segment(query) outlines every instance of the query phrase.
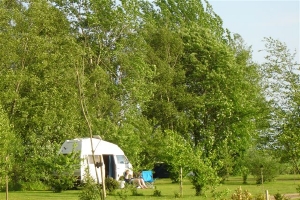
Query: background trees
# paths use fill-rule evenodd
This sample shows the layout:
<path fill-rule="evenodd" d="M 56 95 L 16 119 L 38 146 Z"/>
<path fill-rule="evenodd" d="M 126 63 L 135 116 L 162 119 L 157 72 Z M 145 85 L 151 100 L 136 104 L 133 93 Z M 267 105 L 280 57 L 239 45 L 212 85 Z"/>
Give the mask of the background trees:
<path fill-rule="evenodd" d="M 12 127 L 10 127 L 9 121 L 8 117 L 2 108 L 2 106 L 0 106 L 0 136 L 1 140 L 0 145 L 1 149 L 0 156 L 0 179 L 2 180 L 6 180 L 6 178 L 10 175 L 11 171 L 13 165 L 15 160 L 14 155 L 18 153 L 18 148 L 12 148 L 11 144 L 18 144 L 18 141 L 14 135 Z M 4 184 L 4 182 L 0 184 Z"/>
<path fill-rule="evenodd" d="M 14 183 L 19 183 L 23 181 L 32 181 L 39 180 L 40 168 L 36 167 L 36 161 L 57 152 L 55 147 L 55 143 L 60 143 L 62 138 L 69 137 L 73 137 L 80 129 L 81 118 L 80 114 L 76 109 L 78 103 L 75 72 L 73 64 L 78 54 L 76 48 L 75 40 L 69 36 L 69 23 L 60 12 L 48 3 L 43 1 L 33 1 L 28 5 L 20 3 L 12 5 L 5 1 L 0 5 L 6 12 L 2 19 L 3 27 L 1 34 L 5 37 L 1 37 L 1 53 L 3 53 L 1 65 L 1 98 L 2 106 L 8 116 L 11 125 L 17 137 L 21 142 L 21 149 L 18 154 L 14 155 L 15 159 L 25 164 L 14 166 Z"/>
<path fill-rule="evenodd" d="M 299 63 L 296 63 L 295 58 L 295 53 L 291 53 L 290 51 L 284 43 L 271 38 L 265 38 L 265 47 L 264 51 L 267 53 L 266 58 L 266 62 L 262 65 L 263 75 L 264 75 L 266 96 L 272 106 L 271 119 L 269 132 L 268 136 L 274 136 L 268 138 L 271 139 L 271 148 L 277 153 L 276 155 L 282 159 L 282 162 L 287 162 L 293 164 L 293 172 L 299 173 L 299 154 L 300 156 L 299 147 L 299 137 L 297 133 L 299 129 L 299 84 Z"/>
<path fill-rule="evenodd" d="M 287 142 L 291 138 L 296 139 L 297 124 L 298 78 L 291 68 L 284 75 L 287 89 L 281 91 L 289 97 L 285 108 L 278 104 L 268 104 L 263 94 L 262 75 L 275 75 L 269 69 L 277 62 L 273 58 L 261 68 L 251 60 L 251 49 L 247 46 L 239 35 L 232 35 L 222 27 L 222 21 L 206 1 L 157 0 L 152 3 L 138 0 L 120 1 L 105 0 L 75 1 L 64 0 L 42 1 L 1 1 L 0 6 L 1 11 L 0 24 L 0 65 L 2 118 L 7 122 L 20 142 L 20 149 L 13 153 L 15 158 L 22 161 L 24 165 L 13 165 L 15 183 L 22 188 L 22 183 L 42 180 L 47 165 L 56 153 L 60 144 L 67 139 L 87 136 L 91 134 L 98 135 L 121 146 L 133 164 L 137 169 L 152 168 L 155 162 L 167 162 L 175 173 L 182 167 L 185 173 L 192 171 L 194 175 L 191 180 L 196 188 L 196 194 L 200 195 L 206 186 L 225 179 L 231 173 L 238 170 L 247 150 L 255 143 L 270 124 L 275 128 L 277 149 L 286 150 L 295 153 L 289 154 L 297 164 L 299 158 L 297 145 L 290 147 Z M 283 47 L 270 39 L 268 48 L 271 53 L 278 52 L 286 66 L 293 66 Z M 281 120 L 268 121 L 269 117 L 277 118 Z M 10 132 L 2 132 L 3 136 L 9 136 Z M 269 105 L 277 109 L 271 112 Z"/>

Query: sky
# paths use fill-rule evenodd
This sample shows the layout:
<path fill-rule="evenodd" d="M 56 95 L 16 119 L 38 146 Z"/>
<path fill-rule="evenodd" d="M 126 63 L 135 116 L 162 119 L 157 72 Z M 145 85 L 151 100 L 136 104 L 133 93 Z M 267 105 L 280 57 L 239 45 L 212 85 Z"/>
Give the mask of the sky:
<path fill-rule="evenodd" d="M 226 0 L 208 0 L 216 14 L 220 16 L 223 21 L 223 27 L 228 28 L 231 33 L 237 33 L 241 35 L 247 45 L 252 47 L 253 54 L 253 61 L 260 63 L 263 63 L 265 54 L 257 51 L 264 49 L 264 43 L 262 40 L 266 37 L 271 37 L 285 43 L 292 52 L 297 51 L 296 60 L 300 64 L 299 48 L 300 46 L 300 24 L 299 20 L 300 16 L 300 0 Z"/>

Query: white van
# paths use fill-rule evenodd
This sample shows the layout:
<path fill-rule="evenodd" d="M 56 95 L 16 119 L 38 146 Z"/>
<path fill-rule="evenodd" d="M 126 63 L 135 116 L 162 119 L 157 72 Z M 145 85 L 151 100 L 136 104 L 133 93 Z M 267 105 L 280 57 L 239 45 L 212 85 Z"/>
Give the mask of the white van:
<path fill-rule="evenodd" d="M 102 171 L 105 178 L 110 177 L 114 178 L 115 180 L 119 180 L 120 177 L 124 175 L 124 172 L 128 169 L 132 172 L 132 166 L 125 155 L 121 148 L 115 144 L 103 140 L 98 136 L 92 138 L 78 138 L 70 140 L 66 140 L 61 147 L 60 152 L 62 154 L 68 154 L 74 152 L 80 153 L 81 162 L 80 169 L 75 170 L 74 174 L 80 182 L 84 181 L 85 174 L 87 169 L 95 181 L 97 181 L 96 173 L 98 176 L 99 183 L 102 183 L 100 162 L 102 157 L 103 163 Z M 95 162 L 94 164 L 92 153 L 92 147 L 94 151 Z"/>

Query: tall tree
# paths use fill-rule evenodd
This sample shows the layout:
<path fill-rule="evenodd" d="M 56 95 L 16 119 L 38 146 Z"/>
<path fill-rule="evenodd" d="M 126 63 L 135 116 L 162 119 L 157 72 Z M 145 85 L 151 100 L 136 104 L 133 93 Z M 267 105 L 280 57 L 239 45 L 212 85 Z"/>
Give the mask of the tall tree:
<path fill-rule="evenodd" d="M 154 16 L 157 26 L 151 26 L 149 37 L 145 36 L 151 48 L 149 62 L 157 67 L 156 90 L 144 113 L 152 122 L 154 127 L 160 127 L 164 130 L 172 130 L 183 136 L 196 149 L 200 148 L 203 152 L 199 155 L 199 159 L 211 161 L 204 163 L 210 168 L 218 172 L 219 176 L 226 177 L 232 169 L 235 159 L 241 156 L 250 145 L 253 138 L 257 136 L 258 124 L 262 116 L 262 109 L 265 105 L 263 96 L 259 88 L 259 77 L 257 71 L 257 65 L 251 63 L 251 52 L 240 44 L 239 38 L 227 40 L 232 36 L 223 36 L 222 22 L 213 12 L 208 3 L 204 6 L 201 2 L 187 1 L 156 1 L 160 11 L 156 15 L 155 11 L 149 12 L 148 16 Z M 194 179 L 196 194 L 200 195 L 205 186 L 205 183 Z M 203 176 L 203 171 L 193 168 L 200 181 Z"/>
<path fill-rule="evenodd" d="M 265 47 L 264 51 L 267 53 L 266 57 L 266 62 L 262 64 L 262 70 L 265 80 L 266 95 L 273 109 L 271 115 L 271 122 L 270 120 L 271 127 L 268 133 L 272 143 L 269 143 L 269 146 L 273 147 L 279 154 L 283 162 L 287 162 L 293 165 L 295 172 L 299 173 L 300 152 L 299 147 L 300 138 L 298 133 L 300 125 L 299 122 L 299 109 L 300 79 L 299 74 L 300 70 L 299 65 L 295 60 L 296 52 L 291 53 L 286 44 L 278 40 L 271 38 L 265 38 Z"/>
<path fill-rule="evenodd" d="M 80 124 L 81 116 L 78 110 L 78 101 L 74 65 L 79 54 L 77 47 L 69 33 L 69 23 L 61 13 L 46 1 L 30 1 L 30 5 L 21 3 L 12 8 L 7 2 L 1 3 L 1 8 L 5 14 L 1 21 L 4 25 L 1 33 L 5 36 L 0 38 L 1 47 L 0 52 L 6 52 L 7 58 L 1 62 L 1 82 L 0 86 L 2 93 L 1 98 L 3 105 L 3 109 L 7 112 L 17 137 L 21 139 L 23 152 L 15 157 L 23 161 L 24 165 L 16 166 L 14 174 L 15 184 L 22 181 L 39 180 L 39 168 L 34 167 L 40 155 L 42 157 L 52 153 L 57 152 L 56 145 L 66 138 L 73 137 L 80 129 Z"/>
<path fill-rule="evenodd" d="M 244 151 L 248 148 L 257 133 L 257 122 L 261 114 L 261 110 L 259 106 L 263 105 L 263 100 L 258 83 L 251 80 L 249 75 L 255 76 L 255 65 L 247 65 L 248 57 L 243 58 L 244 62 L 239 61 L 240 58 L 234 56 L 235 51 L 231 50 L 227 45 L 211 37 L 210 30 L 204 28 L 199 34 L 199 28 L 195 26 L 195 29 L 191 28 L 189 35 L 185 35 L 186 53 L 184 60 L 186 68 L 187 91 L 193 98 L 188 114 L 193 124 L 190 128 L 196 146 L 200 145 L 204 151 L 204 156 L 213 160 L 213 164 L 218 171 L 220 176 L 225 176 L 229 173 L 233 165 L 233 161 Z"/>
<path fill-rule="evenodd" d="M 57 7 L 63 11 L 68 16 L 72 16 L 72 25 L 75 36 L 84 53 L 81 57 L 81 63 L 77 66 L 78 78 L 80 84 L 81 100 L 84 104 L 81 111 L 85 112 L 91 127 L 92 134 L 100 134 L 104 139 L 118 143 L 125 151 L 134 163 L 133 164 L 140 165 L 142 157 L 141 152 L 146 152 L 144 144 L 148 143 L 145 136 L 148 124 L 143 118 L 141 108 L 151 95 L 151 87 L 149 87 L 153 71 L 144 61 L 146 58 L 145 43 L 140 34 L 140 23 L 139 1 L 134 0 L 117 2 L 109 0 L 96 1 L 92 0 L 90 1 L 55 1 Z M 135 145 L 135 153 L 132 153 L 132 146 Z"/>
<path fill-rule="evenodd" d="M 0 154 L 0 175 L 1 179 L 0 185 L 3 187 L 5 184 L 1 181 L 5 181 L 7 177 L 11 174 L 12 167 L 14 163 L 15 159 L 14 155 L 19 151 L 19 140 L 17 140 L 13 131 L 13 127 L 11 125 L 9 121 L 8 115 L 3 111 L 1 104 L 0 107 L 0 139 L 1 137 L 0 146 L 1 149 Z"/>

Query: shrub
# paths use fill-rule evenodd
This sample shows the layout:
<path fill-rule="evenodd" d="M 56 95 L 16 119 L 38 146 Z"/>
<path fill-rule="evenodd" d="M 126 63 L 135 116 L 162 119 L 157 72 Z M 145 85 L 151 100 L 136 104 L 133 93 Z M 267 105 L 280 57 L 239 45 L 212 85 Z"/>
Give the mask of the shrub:
<path fill-rule="evenodd" d="M 74 176 L 74 172 L 75 168 L 74 166 L 74 162 L 72 158 L 72 157 L 71 153 L 70 155 L 58 155 L 54 162 L 53 163 L 49 165 L 51 170 L 48 177 L 47 182 L 49 186 L 51 186 L 54 192 L 60 192 L 68 189 L 74 187 L 74 182 L 75 184 L 76 179 Z"/>
<path fill-rule="evenodd" d="M 252 156 L 249 156 L 247 161 L 250 172 L 256 179 L 256 183 L 259 184 L 264 183 L 262 182 L 270 181 L 274 180 L 275 177 L 279 175 L 279 167 L 280 165 L 278 161 L 269 155 L 262 152 L 257 151 L 254 151 L 250 152 Z"/>
<path fill-rule="evenodd" d="M 131 189 L 132 195 L 133 196 L 143 196 L 143 193 L 139 193 L 136 187 L 134 187 Z"/>
<path fill-rule="evenodd" d="M 249 169 L 247 167 L 243 166 L 243 168 L 242 166 L 240 170 L 242 175 L 243 180 L 243 184 L 247 184 L 248 175 L 249 173 Z"/>
<path fill-rule="evenodd" d="M 50 184 L 49 184 L 51 187 L 53 191 L 54 192 L 59 193 L 63 191 L 64 190 L 66 190 L 73 187 L 74 185 L 74 181 L 73 179 L 68 177 L 69 176 L 54 176 L 54 178 L 52 178 Z"/>
<path fill-rule="evenodd" d="M 298 185 L 298 187 L 296 189 L 297 192 L 300 193 L 300 185 Z"/>
<path fill-rule="evenodd" d="M 195 196 L 199 196 L 203 195 L 208 186 L 208 185 L 212 186 L 216 185 L 217 182 L 219 182 L 219 180 L 215 173 L 214 169 L 207 163 L 202 162 L 200 166 L 202 167 L 196 166 L 199 168 L 195 168 L 189 176 L 189 178 L 191 181 L 191 182 L 193 185 L 196 192 Z"/>
<path fill-rule="evenodd" d="M 176 198 L 180 198 L 181 196 L 182 195 L 178 192 L 174 192 L 174 197 Z"/>
<path fill-rule="evenodd" d="M 265 200 L 265 195 L 263 194 L 258 194 L 253 198 L 256 200 Z"/>
<path fill-rule="evenodd" d="M 97 200 L 101 198 L 101 190 L 100 185 L 96 184 L 96 183 L 93 178 L 92 178 L 88 172 L 88 169 L 86 169 L 85 172 L 86 175 L 84 181 L 83 187 L 79 195 L 79 200 Z"/>
<path fill-rule="evenodd" d="M 226 195 L 227 197 L 230 191 L 229 189 L 221 190 L 222 191 L 218 191 L 214 190 L 216 189 L 215 187 L 212 191 L 212 196 L 214 200 L 216 200 L 225 199 Z"/>
<path fill-rule="evenodd" d="M 41 181 L 36 181 L 34 182 L 18 182 L 21 184 L 22 190 L 27 191 L 43 191 L 48 190 L 50 189 L 48 185 L 47 185 Z"/>
<path fill-rule="evenodd" d="M 275 200 L 289 200 L 289 198 L 285 197 L 286 196 L 279 194 L 281 193 L 276 193 L 274 196 Z"/>
<path fill-rule="evenodd" d="M 126 200 L 128 197 L 128 190 L 131 185 L 126 184 L 124 188 L 121 190 L 117 192 L 117 194 L 121 200 Z"/>
<path fill-rule="evenodd" d="M 155 189 L 153 193 L 153 197 L 154 196 L 160 197 L 161 196 L 161 192 L 162 191 Z"/>
<path fill-rule="evenodd" d="M 243 191 L 241 187 L 240 187 L 236 189 L 234 194 L 232 194 L 231 199 L 234 200 L 251 200 L 252 198 L 251 192 L 250 194 L 247 190 L 245 190 Z"/>
<path fill-rule="evenodd" d="M 124 179 L 124 176 L 120 176 L 119 181 L 124 181 L 125 177 Z"/>
<path fill-rule="evenodd" d="M 120 183 L 116 180 L 111 177 L 109 177 L 105 179 L 105 183 L 106 189 L 109 193 L 114 193 L 116 190 L 117 189 L 120 187 Z"/>
<path fill-rule="evenodd" d="M 44 176 L 44 180 L 43 180 L 47 185 L 51 187 L 54 192 L 60 192 L 74 187 L 74 183 L 76 182 L 76 178 L 74 175 L 74 170 L 78 167 L 80 159 L 76 159 L 79 157 L 77 153 L 70 153 L 72 154 L 64 155 L 60 154 L 49 158 L 42 161 L 40 161 L 39 166 L 40 167 L 44 168 Z"/>

